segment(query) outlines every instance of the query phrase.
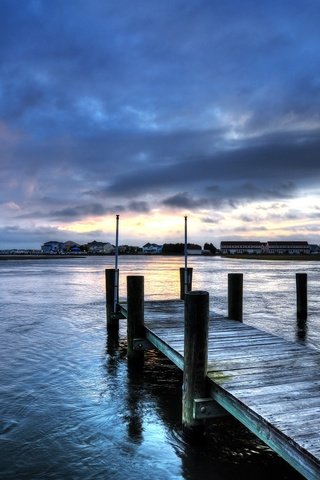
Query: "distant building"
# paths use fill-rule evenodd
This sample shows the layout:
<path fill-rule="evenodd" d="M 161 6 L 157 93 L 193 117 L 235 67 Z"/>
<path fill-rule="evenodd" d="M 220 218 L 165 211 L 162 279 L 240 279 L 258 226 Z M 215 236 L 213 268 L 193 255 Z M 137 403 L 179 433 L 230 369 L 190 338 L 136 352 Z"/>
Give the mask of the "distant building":
<path fill-rule="evenodd" d="M 310 254 L 311 250 L 310 246 L 307 241 L 270 241 L 266 242 L 254 241 L 222 241 L 220 245 L 221 254 L 227 255 L 240 254 L 274 254 L 278 255 L 285 254 L 289 255 L 302 254 Z"/>
<path fill-rule="evenodd" d="M 268 254 L 288 254 L 292 255 L 299 254 L 310 254 L 310 247 L 307 241 L 268 241 L 266 249 Z"/>
<path fill-rule="evenodd" d="M 81 250 L 82 249 L 78 246 L 73 246 L 72 248 L 71 246 L 70 253 L 76 254 L 78 254 L 82 253 Z"/>
<path fill-rule="evenodd" d="M 162 253 L 162 245 L 158 245 L 154 243 L 147 243 L 142 247 L 144 255 L 145 254 L 158 254 Z"/>
<path fill-rule="evenodd" d="M 201 255 L 202 253 L 202 249 L 200 245 L 199 245 L 192 244 L 187 246 L 187 254 L 190 255 Z"/>
<path fill-rule="evenodd" d="M 108 242 L 105 243 L 103 242 L 94 241 L 87 244 L 87 249 L 89 253 L 96 254 L 110 254 L 114 253 L 115 249 L 113 245 Z"/>
<path fill-rule="evenodd" d="M 129 255 L 127 254 L 134 255 L 144 252 L 143 251 L 143 249 L 141 247 L 135 246 L 124 245 L 120 245 L 119 248 L 119 254 L 124 254 Z"/>
<path fill-rule="evenodd" d="M 261 254 L 263 250 L 263 244 L 259 241 L 221 241 L 220 248 L 221 254 L 229 255 L 236 254 Z"/>
<path fill-rule="evenodd" d="M 310 253 L 313 254 L 318 254 L 320 253 L 320 249 L 319 245 L 313 244 L 308 245 L 310 246 Z"/>
<path fill-rule="evenodd" d="M 64 244 L 62 242 L 54 241 L 47 241 L 49 242 L 45 242 L 41 247 L 41 249 L 42 253 L 47 254 L 58 254 L 63 253 L 64 248 Z"/>
<path fill-rule="evenodd" d="M 74 251 L 75 252 L 78 248 L 80 251 L 80 245 L 73 241 L 67 241 L 63 243 L 63 250 L 66 252 L 70 252 Z"/>

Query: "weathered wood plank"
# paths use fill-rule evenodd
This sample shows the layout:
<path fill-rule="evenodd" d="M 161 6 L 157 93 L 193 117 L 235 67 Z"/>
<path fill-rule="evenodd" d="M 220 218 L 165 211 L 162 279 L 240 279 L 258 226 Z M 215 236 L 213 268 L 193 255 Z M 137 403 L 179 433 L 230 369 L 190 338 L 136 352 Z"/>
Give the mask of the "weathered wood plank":
<path fill-rule="evenodd" d="M 308 479 L 320 479 L 320 352 L 281 338 L 242 323 L 217 316 L 211 313 L 209 327 L 208 370 L 211 397 L 246 426 L 263 441 Z M 184 304 L 180 301 L 159 301 L 145 304 L 145 326 L 146 338 L 179 368 L 183 370 L 184 338 Z"/>
<path fill-rule="evenodd" d="M 235 386 L 239 387 L 258 388 L 262 385 L 267 386 L 275 386 L 295 384 L 299 382 L 309 382 L 320 381 L 320 372 L 316 374 L 317 373 L 310 372 L 310 368 L 306 368 L 303 372 L 301 371 L 297 373 L 291 371 L 285 371 L 285 370 L 272 373 L 273 372 L 264 373 L 266 372 L 253 373 L 242 376 L 241 374 L 239 375 L 229 374 L 225 372 L 215 373 L 208 372 L 208 377 L 220 384 L 225 388 L 231 388 Z"/>
<path fill-rule="evenodd" d="M 319 459 L 315 457 L 300 445 L 290 440 L 287 436 L 249 408 L 243 408 L 243 404 L 238 401 L 238 400 L 216 385 L 211 384 L 211 396 L 216 401 L 232 415 L 235 417 L 264 442 L 269 446 L 304 476 L 309 479 L 315 480 L 319 478 L 320 467 L 319 463 Z"/>

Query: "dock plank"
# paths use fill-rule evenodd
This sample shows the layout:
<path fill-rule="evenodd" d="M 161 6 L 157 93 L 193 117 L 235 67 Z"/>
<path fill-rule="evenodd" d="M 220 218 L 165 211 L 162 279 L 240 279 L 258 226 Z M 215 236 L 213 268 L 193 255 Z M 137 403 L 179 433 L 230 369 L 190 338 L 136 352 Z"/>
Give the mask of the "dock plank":
<path fill-rule="evenodd" d="M 320 479 L 320 352 L 297 343 L 286 340 L 243 323 L 223 318 L 210 313 L 208 359 L 208 368 L 209 394 L 215 400 L 228 412 L 235 417 L 308 479 Z M 145 302 L 145 324 L 146 338 L 179 368 L 183 370 L 184 338 L 184 304 L 180 301 Z"/>

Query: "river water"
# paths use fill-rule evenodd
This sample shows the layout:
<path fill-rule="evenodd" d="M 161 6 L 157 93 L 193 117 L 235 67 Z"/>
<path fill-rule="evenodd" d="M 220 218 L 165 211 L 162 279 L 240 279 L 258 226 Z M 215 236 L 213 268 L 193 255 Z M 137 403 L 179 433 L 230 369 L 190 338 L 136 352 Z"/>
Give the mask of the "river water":
<path fill-rule="evenodd" d="M 70 259 L 0 261 L 1 288 L 0 293 L 0 448 L 0 478 L 4 480 L 37 479 L 140 479 L 219 479 L 223 480 L 260 478 L 299 479 L 299 475 L 233 419 L 219 420 L 209 425 L 202 445 L 193 445 L 184 438 L 181 429 L 181 372 L 158 353 L 151 350 L 146 355 L 143 376 L 129 370 L 126 358 L 126 324 L 122 321 L 118 337 L 108 337 L 106 331 L 104 268 L 113 267 L 113 257 L 89 257 Z M 193 267 L 193 288 L 209 291 L 211 309 L 224 316 L 227 310 L 227 273 L 241 271 L 244 275 L 244 321 L 292 340 L 306 343 L 313 348 L 320 349 L 320 319 L 319 312 L 320 264 L 316 262 L 233 260 L 208 257 L 190 257 L 188 266 Z M 120 256 L 120 296 L 125 297 L 126 274 L 144 274 L 146 299 L 178 298 L 179 292 L 179 268 L 184 265 L 182 257 L 166 257 Z M 308 276 L 309 312 L 307 325 L 296 327 L 295 272 L 306 272 Z"/>

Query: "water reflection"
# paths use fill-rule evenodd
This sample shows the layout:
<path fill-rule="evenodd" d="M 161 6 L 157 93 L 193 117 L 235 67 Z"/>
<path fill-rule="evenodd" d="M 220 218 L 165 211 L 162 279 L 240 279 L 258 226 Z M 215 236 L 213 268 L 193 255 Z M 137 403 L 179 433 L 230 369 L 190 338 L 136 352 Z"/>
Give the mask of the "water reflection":
<path fill-rule="evenodd" d="M 119 340 L 119 328 L 109 328 L 107 332 L 106 349 L 106 359 L 107 357 L 106 364 L 107 371 L 110 375 L 116 373 L 118 367 L 119 359 L 119 349 L 120 345 Z"/>
<path fill-rule="evenodd" d="M 65 479 L 102 480 L 198 479 L 269 478 L 295 479 L 300 477 L 273 453 L 250 436 L 247 431 L 234 422 L 215 423 L 208 428 L 204 444 L 201 449 L 183 439 L 181 428 L 181 372 L 155 351 L 146 351 L 142 374 L 131 368 L 126 357 L 125 324 L 120 322 L 120 331 L 107 336 L 105 317 L 105 294 L 104 269 L 113 265 L 113 258 L 93 257 L 88 259 L 47 262 L 17 262 L 0 266 L 1 291 L 0 354 L 1 393 L 0 415 L 4 422 L 0 430 L 0 477 L 6 480 Z M 320 277 L 318 264 L 308 263 L 310 306 L 308 324 L 296 323 L 295 312 L 294 264 L 235 262 L 206 258 L 191 258 L 190 264 L 194 269 L 194 288 L 210 292 L 211 308 L 221 314 L 226 313 L 227 272 L 244 272 L 245 308 L 248 321 L 278 334 L 313 343 L 318 349 L 320 345 L 319 307 L 320 301 L 317 294 Z M 146 298 L 177 298 L 179 294 L 179 271 L 183 258 L 120 257 L 121 292 L 125 295 L 126 274 L 140 274 L 146 277 Z"/>
<path fill-rule="evenodd" d="M 129 418 L 128 417 L 127 428 L 129 438 L 135 442 L 141 443 L 143 439 L 143 409 L 141 403 L 142 397 L 144 393 L 143 391 L 144 379 L 144 361 L 143 356 L 140 356 L 135 363 L 132 359 L 128 361 L 127 370 L 127 376 L 128 380 L 127 385 L 127 394 L 126 399 Z"/>
<path fill-rule="evenodd" d="M 296 330 L 296 339 L 301 342 L 305 342 L 307 340 L 308 330 L 308 323 L 307 318 L 301 318 L 297 317 Z"/>

